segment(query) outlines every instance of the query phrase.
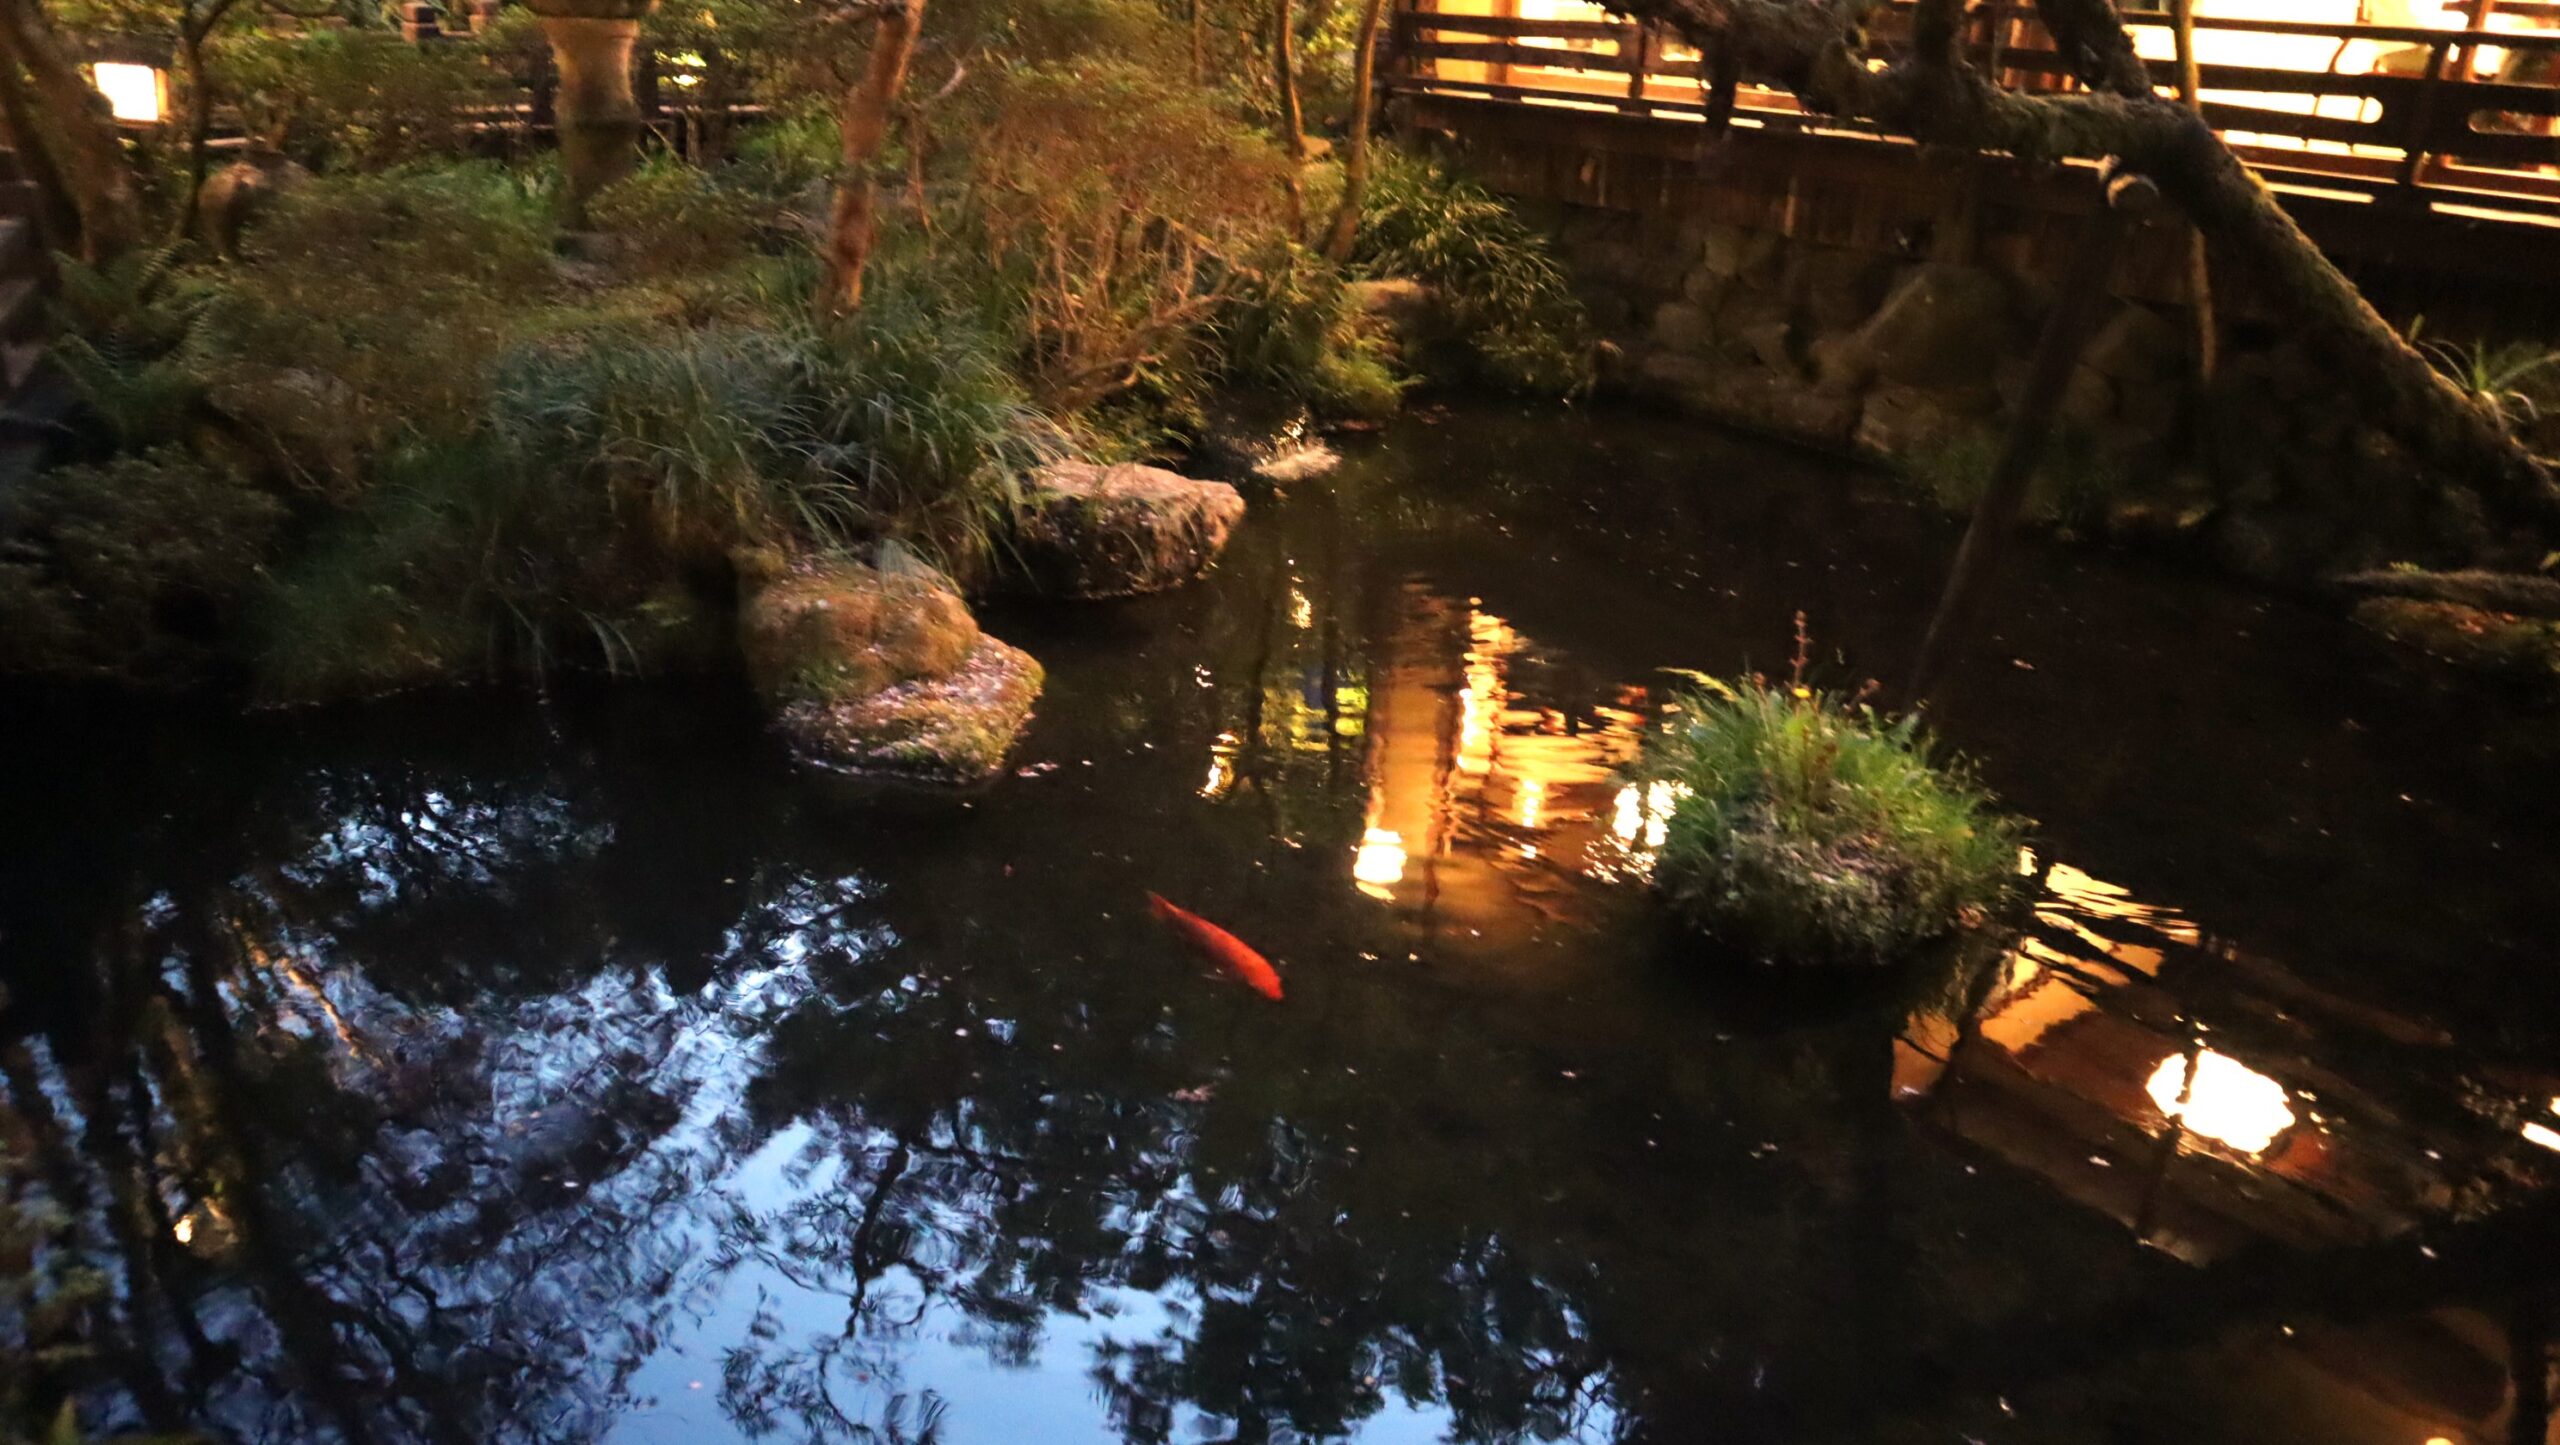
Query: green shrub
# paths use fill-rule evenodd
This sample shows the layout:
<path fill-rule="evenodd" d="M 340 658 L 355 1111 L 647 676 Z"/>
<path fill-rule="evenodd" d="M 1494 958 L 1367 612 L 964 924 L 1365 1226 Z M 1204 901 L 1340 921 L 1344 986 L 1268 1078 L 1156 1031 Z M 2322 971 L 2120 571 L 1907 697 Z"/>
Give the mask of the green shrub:
<path fill-rule="evenodd" d="M 271 695 L 301 699 L 383 691 L 445 676 L 574 665 L 637 671 L 702 642 L 726 562 L 741 549 L 850 550 L 895 544 L 964 572 L 983 564 L 1019 499 L 1021 473 L 1054 455 L 1056 430 L 1027 402 L 986 335 L 894 288 L 885 288 L 843 329 L 730 327 L 700 330 L 614 328 L 520 349 L 499 363 L 484 421 L 468 432 L 418 438 L 377 457 L 372 484 L 350 513 L 307 547 L 262 615 L 261 676 Z"/>
<path fill-rule="evenodd" d="M 1283 240 L 1283 160 L 1276 148 L 1212 94 L 1162 70 L 1116 56 L 1004 68 L 976 98 L 984 118 L 973 134 L 966 192 L 966 214 L 1003 285 L 1026 341 L 1026 370 L 1041 401 L 1060 410 L 1075 410 L 1151 382 L 1155 373 L 1181 368 L 1240 286 L 1242 259 L 1274 253 Z"/>
<path fill-rule="evenodd" d="M 287 32 L 242 28 L 219 35 L 210 48 L 209 69 L 222 98 L 236 102 L 247 134 L 316 169 L 373 169 L 464 154 L 477 111 L 519 100 L 519 90 L 494 62 L 500 57 L 474 44 L 415 45 L 386 30 L 327 29 Z"/>
<path fill-rule="evenodd" d="M 1592 381 L 1589 321 L 1545 238 L 1490 192 L 1423 159 L 1389 147 L 1378 147 L 1353 259 L 1372 274 L 1421 280 L 1439 294 L 1472 379 L 1508 389 L 1559 395 L 1584 391 Z"/>
<path fill-rule="evenodd" d="M 200 414 L 205 382 L 190 347 L 213 292 L 202 277 L 183 268 L 177 249 L 135 250 L 95 267 L 66 256 L 59 262 L 56 313 L 62 329 L 52 352 L 89 410 L 122 448 L 140 450 L 177 440 Z"/>
<path fill-rule="evenodd" d="M 548 198 L 515 173 L 485 162 L 316 179 L 291 191 L 247 237 L 245 262 L 220 271 L 199 338 L 202 372 L 220 406 L 225 388 L 309 390 L 316 383 L 339 399 L 336 432 L 370 455 L 419 436 L 462 430 L 478 417 L 489 393 L 494 361 L 529 332 L 574 323 L 576 315 L 556 303 Z"/>
<path fill-rule="evenodd" d="M 1335 269 L 1301 248 L 1290 247 L 1282 260 L 1248 275 L 1220 327 L 1229 377 L 1270 386 L 1329 416 L 1381 421 L 1399 409 L 1405 384 L 1389 365 L 1383 339 L 1365 325 L 1354 295 Z"/>
<path fill-rule="evenodd" d="M 697 274 L 737 264 L 751 254 L 764 205 L 751 193 L 724 184 L 710 172 L 671 158 L 654 157 L 632 176 L 605 189 L 590 202 L 589 223 L 617 238 L 622 272 L 645 276 Z"/>
<path fill-rule="evenodd" d="M 230 618 L 260 587 L 285 511 L 276 499 L 229 471 L 171 447 L 117 456 L 100 464 L 54 468 L 13 489 L 0 519 L 0 670 L 93 675 L 160 681 L 188 674 L 216 657 L 230 637 Z"/>
<path fill-rule="evenodd" d="M 1936 762 L 1915 718 L 1887 721 L 1861 702 L 1837 699 L 1798 683 L 1728 685 L 1706 680 L 1677 699 L 1678 712 L 1665 730 L 1648 736 L 1640 768 L 1647 781 L 1669 783 L 1675 799 L 1654 869 L 1654 883 L 1683 920 L 1734 948 L 1777 962 L 1884 964 L 2002 900 L 2016 878 L 2020 828 L 1994 812 L 1989 798 L 1960 766 Z"/>

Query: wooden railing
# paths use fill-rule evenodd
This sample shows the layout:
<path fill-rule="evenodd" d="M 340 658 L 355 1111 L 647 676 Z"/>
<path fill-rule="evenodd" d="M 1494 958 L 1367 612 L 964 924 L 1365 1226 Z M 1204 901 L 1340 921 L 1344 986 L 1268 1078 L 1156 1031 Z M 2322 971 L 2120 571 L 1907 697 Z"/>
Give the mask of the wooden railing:
<path fill-rule="evenodd" d="M 2528 219 L 2560 221 L 2560 69 L 2560 34 L 2197 17 L 2196 31 L 2301 38 L 2330 45 L 2329 68 L 2212 64 L 2200 66 L 2205 115 L 2271 181 L 2425 206 L 2449 206 Z M 1406 9 L 1396 15 L 1391 90 L 1598 109 L 1756 127 L 1860 130 L 1858 124 L 1808 114 L 1785 93 L 1717 78 L 1705 58 L 1643 24 L 1613 20 L 1536 20 Z M 1974 64 L 2017 90 L 2070 90 L 2068 67 L 2029 8 L 1992 1 L 1972 9 L 1965 41 Z M 1903 3 L 1877 25 L 1871 52 L 1888 60 L 1901 48 L 1911 6 Z M 2385 72 L 2341 72 L 2337 64 L 2356 46 L 2386 48 L 2391 65 Z M 2504 52 L 2509 78 L 2472 78 L 2484 49 Z M 2132 28 L 2166 30 L 2165 12 L 2128 12 Z M 2174 84 L 2174 66 L 2155 60 L 2152 73 L 2164 89 Z M 2307 97 L 2306 110 L 2270 102 Z M 2479 26 L 2482 0 L 2474 0 L 2469 23 Z"/>

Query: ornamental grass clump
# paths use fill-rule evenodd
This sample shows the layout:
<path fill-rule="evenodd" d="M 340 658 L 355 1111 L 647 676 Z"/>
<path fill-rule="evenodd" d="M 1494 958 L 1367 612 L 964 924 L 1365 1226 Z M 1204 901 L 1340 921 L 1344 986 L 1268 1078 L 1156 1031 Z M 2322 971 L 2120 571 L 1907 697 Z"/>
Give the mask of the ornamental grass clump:
<path fill-rule="evenodd" d="M 1653 870 L 1654 884 L 1684 921 L 1733 948 L 1773 962 L 1883 965 L 1986 914 L 2004 899 L 2016 880 L 2022 827 L 1994 811 L 1992 800 L 1959 763 L 1937 760 L 1916 718 L 1885 719 L 1859 695 L 1837 698 L 1804 684 L 1804 626 L 1799 613 L 1797 668 L 1785 685 L 1754 678 L 1736 687 L 1700 676 L 1665 729 L 1648 737 L 1640 768 L 1648 780 L 1670 784 L 1675 801 Z"/>

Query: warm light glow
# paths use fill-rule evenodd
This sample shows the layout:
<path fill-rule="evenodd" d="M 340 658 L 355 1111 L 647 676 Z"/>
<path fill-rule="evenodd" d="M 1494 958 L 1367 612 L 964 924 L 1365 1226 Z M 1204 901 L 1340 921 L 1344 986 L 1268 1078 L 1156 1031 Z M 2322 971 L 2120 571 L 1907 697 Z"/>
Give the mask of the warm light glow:
<path fill-rule="evenodd" d="M 2521 1127 L 2521 1132 L 2526 1139 L 2547 1149 L 2560 1153 L 2560 1130 L 2555 1130 L 2537 1121 L 2527 1121 Z"/>
<path fill-rule="evenodd" d="M 2163 1060 L 2148 1080 L 2147 1093 L 2166 1117 L 2182 1120 L 2188 1130 L 2249 1154 L 2264 1152 L 2283 1131 L 2297 1122 L 2285 1088 L 2274 1080 L 2209 1049 L 2197 1055 L 2192 1086 L 2188 1085 L 2186 1056 L 2174 1053 Z"/>
<path fill-rule="evenodd" d="M 1199 796 L 1212 799 L 1222 796 L 1235 781 L 1234 759 L 1239 750 L 1237 735 L 1231 731 L 1220 733 L 1213 745 L 1206 780 L 1199 791 Z"/>
<path fill-rule="evenodd" d="M 181 1215 L 173 1224 L 173 1234 L 177 1242 L 183 1245 L 191 1243 L 194 1237 L 195 1229 L 193 1215 Z"/>
<path fill-rule="evenodd" d="M 1372 827 L 1367 830 L 1355 853 L 1353 875 L 1362 892 L 1381 899 L 1390 898 L 1389 887 L 1403 879 L 1407 856 L 1401 834 L 1393 830 Z"/>
<path fill-rule="evenodd" d="M 155 124 L 163 118 L 164 96 L 161 71 L 147 65 L 121 62 L 99 62 L 92 67 L 93 83 L 108 100 L 114 119 Z"/>
<path fill-rule="evenodd" d="M 1290 616 L 1293 627 L 1302 630 L 1313 628 L 1315 618 L 1311 600 L 1301 591 L 1293 586 L 1290 596 Z"/>
<path fill-rule="evenodd" d="M 1520 826 L 1527 828 L 1538 827 L 1546 785 L 1539 779 L 1527 778 L 1521 780 L 1518 787 L 1518 818 Z"/>

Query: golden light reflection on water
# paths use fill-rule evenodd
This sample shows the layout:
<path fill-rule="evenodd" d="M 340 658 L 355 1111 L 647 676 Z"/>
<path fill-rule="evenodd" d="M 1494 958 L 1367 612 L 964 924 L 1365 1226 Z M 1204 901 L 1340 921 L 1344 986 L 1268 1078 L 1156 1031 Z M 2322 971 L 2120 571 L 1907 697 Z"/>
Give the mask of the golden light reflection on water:
<path fill-rule="evenodd" d="M 1214 799 L 1222 796 L 1233 786 L 1236 776 L 1236 759 L 1241 749 L 1241 741 L 1233 731 L 1220 732 L 1212 747 L 1207 776 L 1199 792 L 1200 797 Z"/>
<path fill-rule="evenodd" d="M 2180 1121 L 2187 1130 L 2251 1155 L 2263 1154 L 2296 1120 L 2289 1092 L 2275 1080 L 2223 1054 L 2207 1049 L 2196 1055 L 2190 1081 L 2187 1056 L 2175 1053 L 2163 1059 L 2148 1079 L 2146 1092 L 2165 1117 Z"/>
<path fill-rule="evenodd" d="M 1622 852 L 1609 832 L 1611 802 L 1644 720 L 1645 691 L 1583 677 L 1474 599 L 1453 599 L 1417 586 L 1406 589 L 1374 674 L 1375 695 L 1366 768 L 1370 788 L 1361 841 L 1353 850 L 1353 883 L 1365 895 L 1407 905 L 1425 905 L 1482 936 L 1534 924 L 1517 911 L 1515 891 L 1553 888 L 1557 875 L 1591 870 Z"/>
<path fill-rule="evenodd" d="M 1361 892 L 1383 900 L 1392 899 L 1392 887 L 1403 880 L 1408 859 L 1401 833 L 1372 826 L 1365 830 L 1363 838 L 1355 851 L 1353 877 Z"/>

